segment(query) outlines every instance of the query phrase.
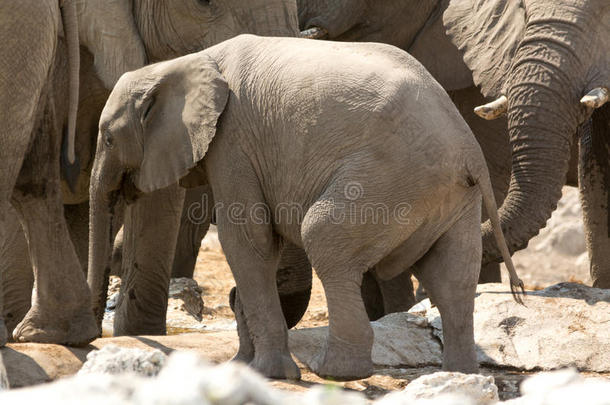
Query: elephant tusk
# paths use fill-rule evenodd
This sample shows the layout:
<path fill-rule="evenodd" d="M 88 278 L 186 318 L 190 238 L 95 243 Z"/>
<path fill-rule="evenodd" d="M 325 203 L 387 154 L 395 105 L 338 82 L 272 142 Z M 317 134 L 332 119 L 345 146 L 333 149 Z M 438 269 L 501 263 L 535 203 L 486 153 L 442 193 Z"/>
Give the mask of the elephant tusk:
<path fill-rule="evenodd" d="M 300 32 L 302 33 L 300 34 L 301 38 L 313 39 L 317 39 L 319 40 L 328 38 L 328 32 L 326 29 L 318 27 L 313 27 L 308 29 Z"/>
<path fill-rule="evenodd" d="M 610 90 L 607 88 L 599 87 L 594 89 L 586 95 L 579 101 L 584 105 L 590 108 L 595 109 L 602 107 L 605 103 L 609 101 L 610 97 Z"/>
<path fill-rule="evenodd" d="M 487 120 L 494 120 L 498 118 L 507 112 L 508 104 L 508 100 L 506 96 L 502 96 L 494 101 L 484 105 L 475 108 L 474 111 L 478 116 Z"/>

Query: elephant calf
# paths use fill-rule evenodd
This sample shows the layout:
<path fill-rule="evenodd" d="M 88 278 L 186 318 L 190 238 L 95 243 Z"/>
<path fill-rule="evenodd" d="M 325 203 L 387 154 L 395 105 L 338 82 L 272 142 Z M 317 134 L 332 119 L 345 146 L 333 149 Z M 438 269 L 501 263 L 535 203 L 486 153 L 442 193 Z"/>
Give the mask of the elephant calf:
<path fill-rule="evenodd" d="M 219 237 L 237 284 L 236 314 L 241 345 L 236 359 L 245 361 L 270 378 L 298 378 L 299 372 L 288 351 L 286 325 L 280 306 L 275 277 L 282 245 L 288 242 L 303 248 L 321 280 L 327 296 L 330 324 L 327 346 L 315 371 L 320 375 L 340 379 L 362 378 L 372 374 L 371 352 L 373 335 L 359 290 L 364 271 L 375 266 L 379 277 L 392 278 L 411 265 L 442 314 L 445 342 L 444 369 L 471 372 L 477 371 L 473 332 L 473 306 L 481 259 L 481 195 L 495 226 L 495 233 L 511 275 L 512 287 L 521 285 L 512 265 L 500 228 L 484 157 L 471 132 L 440 85 L 409 55 L 389 45 L 339 43 L 242 35 L 196 54 L 153 65 L 122 76 L 102 112 L 91 190 L 90 286 L 94 297 L 99 297 L 111 253 L 111 221 L 120 198 L 138 205 L 138 196 L 179 182 L 210 185 L 214 194 Z M 97 311 L 104 307 L 102 301 L 93 303 Z"/>

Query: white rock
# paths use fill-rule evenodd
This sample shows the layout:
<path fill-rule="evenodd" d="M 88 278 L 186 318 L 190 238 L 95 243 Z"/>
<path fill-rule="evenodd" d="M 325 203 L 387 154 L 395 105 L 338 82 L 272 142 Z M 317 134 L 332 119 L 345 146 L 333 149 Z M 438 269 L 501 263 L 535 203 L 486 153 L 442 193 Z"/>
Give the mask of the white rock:
<path fill-rule="evenodd" d="M 212 366 L 193 354 L 186 352 L 172 353 L 166 366 L 155 380 L 149 380 L 146 389 L 139 390 L 134 397 L 137 404 L 148 404 L 152 405 L 177 404 L 182 405 L 207 403 L 212 404 L 235 405 L 248 403 L 259 404 L 282 404 L 283 395 L 268 386 L 265 379 L 246 366 L 238 363 L 226 363 L 219 366 Z"/>
<path fill-rule="evenodd" d="M 415 367 L 429 365 L 442 365 L 442 350 L 439 340 L 433 336 L 432 330 L 428 325 L 426 318 L 408 313 L 395 313 L 386 316 L 375 322 L 371 322 L 375 337 L 372 352 L 372 359 L 375 366 L 386 367 Z M 291 351 L 299 360 L 310 368 L 315 368 L 317 359 L 323 352 L 328 332 L 328 327 L 312 328 L 289 331 L 289 346 Z"/>
<path fill-rule="evenodd" d="M 364 396 L 358 393 L 344 390 L 342 388 L 332 385 L 327 385 L 323 386 L 317 386 L 311 389 L 301 396 L 295 398 L 299 405 L 343 405 L 347 404 L 352 405 L 366 405 L 368 402 Z"/>
<path fill-rule="evenodd" d="M 404 404 L 423 399 L 436 399 L 440 396 L 445 396 L 445 400 L 461 398 L 468 398 L 470 403 L 486 405 L 499 401 L 498 393 L 498 389 L 494 382 L 494 378 L 490 376 L 486 376 L 451 372 L 438 372 L 433 374 L 423 376 L 418 378 L 409 384 L 400 394 Z"/>
<path fill-rule="evenodd" d="M 55 382 L 21 390 L 8 391 L 0 394 L 0 403 L 44 404 L 49 405 L 79 404 L 160 405 L 200 405 L 213 404 L 234 405 L 250 403 L 264 405 L 274 405 L 295 402 L 288 400 L 288 395 L 267 385 L 266 380 L 244 365 L 229 363 L 218 366 L 212 366 L 204 362 L 195 354 L 185 352 L 171 354 L 166 366 L 157 377 L 146 378 L 133 374 L 114 375 L 110 374 L 81 374 Z"/>
<path fill-rule="evenodd" d="M 542 369 L 547 370 L 569 367 L 576 367 L 581 370 L 597 372 L 610 372 L 610 335 L 607 328 L 610 323 L 610 290 L 597 289 L 574 283 L 561 283 L 540 291 L 529 292 L 525 299 L 525 306 L 518 305 L 513 301 L 508 286 L 499 284 L 486 284 L 478 287 L 478 295 L 475 302 L 474 331 L 478 359 L 481 364 L 513 367 L 526 370 Z M 427 317 L 440 320 L 437 309 L 433 308 L 427 312 Z M 430 322 L 437 330 L 442 328 L 441 322 Z"/>
<path fill-rule="evenodd" d="M 55 382 L 22 389 L 0 392 L 0 404 L 34 404 L 57 405 L 131 405 L 130 397 L 140 382 L 141 377 L 130 375 L 121 376 L 98 374 L 76 376 L 59 380 Z"/>
<path fill-rule="evenodd" d="M 470 398 L 463 396 L 450 394 L 440 395 L 430 399 L 422 399 L 414 400 L 411 396 L 407 395 L 402 392 L 396 392 L 387 395 L 374 403 L 378 405 L 476 405 L 476 403 Z"/>
<path fill-rule="evenodd" d="M 610 381 L 598 378 L 585 378 L 580 375 L 573 369 L 568 369 L 546 373 L 540 373 L 533 376 L 524 381 L 521 386 L 522 397 L 504 403 L 508 405 L 571 405 L 580 403 L 590 405 L 610 405 Z"/>
<path fill-rule="evenodd" d="M 167 356 L 159 350 L 147 351 L 139 349 L 129 348 L 123 348 L 113 345 L 107 345 L 101 349 L 90 352 L 87 356 L 87 360 L 82 367 L 78 374 L 92 374 L 96 373 L 109 374 L 135 373 L 144 376 L 152 376 L 157 375 L 166 362 Z"/>
<path fill-rule="evenodd" d="M 575 368 L 569 368 L 567 369 L 550 372 L 542 372 L 528 378 L 521 383 L 520 390 L 522 395 L 528 395 L 546 393 L 568 385 L 584 381 L 584 380 Z"/>

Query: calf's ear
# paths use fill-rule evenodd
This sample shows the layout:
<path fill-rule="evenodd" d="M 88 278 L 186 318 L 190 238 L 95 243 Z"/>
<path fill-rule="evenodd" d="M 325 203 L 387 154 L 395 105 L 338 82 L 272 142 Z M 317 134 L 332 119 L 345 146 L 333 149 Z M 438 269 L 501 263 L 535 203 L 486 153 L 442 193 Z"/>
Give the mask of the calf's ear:
<path fill-rule="evenodd" d="M 216 62 L 203 52 L 156 65 L 152 80 L 136 103 L 136 112 L 140 117 L 142 129 L 143 158 L 135 176 L 136 187 L 145 193 L 172 185 L 188 174 L 204 157 L 216 133 L 218 121 L 227 103 L 229 95 L 228 85 L 222 76 Z"/>

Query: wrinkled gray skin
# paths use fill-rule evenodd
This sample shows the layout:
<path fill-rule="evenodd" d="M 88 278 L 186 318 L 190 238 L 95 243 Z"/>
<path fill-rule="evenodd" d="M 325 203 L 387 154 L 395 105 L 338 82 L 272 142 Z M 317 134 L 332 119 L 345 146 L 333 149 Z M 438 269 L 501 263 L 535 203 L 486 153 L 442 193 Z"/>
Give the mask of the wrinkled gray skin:
<path fill-rule="evenodd" d="M 28 256 L 34 270 L 35 277 L 32 307 L 24 314 L 25 308 L 20 304 L 14 311 L 24 317 L 12 333 L 17 341 L 49 342 L 76 345 L 85 344 L 95 337 L 97 330 L 91 310 L 87 304 L 89 293 L 73 247 L 70 241 L 62 206 L 59 166 L 60 156 L 65 163 L 67 147 L 74 132 L 75 112 L 78 102 L 78 77 L 79 63 L 77 13 L 75 3 L 71 1 L 33 1 L 1 2 L 0 7 L 0 37 L 4 38 L 0 47 L 0 58 L 4 63 L 0 73 L 0 81 L 3 87 L 0 93 L 0 122 L 2 126 L 0 156 L 0 248 L 2 252 L 2 266 L 12 265 L 21 266 Z M 19 232 L 19 220 L 23 227 L 27 240 L 21 259 L 16 261 L 5 253 L 26 240 Z M 2 288 L 8 299 L 13 299 L 16 282 Z M 0 344 L 5 343 L 7 332 L 0 320 Z M 8 319 L 10 326 L 15 326 L 15 319 Z M 0 304 L 6 304 L 4 298 L 0 298 Z"/>
<path fill-rule="evenodd" d="M 76 149 L 79 164 L 69 167 L 64 166 L 62 183 L 66 217 L 73 243 L 82 266 L 86 270 L 88 243 L 89 177 L 94 154 L 100 113 L 112 87 L 122 73 L 141 67 L 148 63 L 171 58 L 201 49 L 242 32 L 289 36 L 298 34 L 296 8 L 292 0 L 253 1 L 247 4 L 229 0 L 215 2 L 211 5 L 197 0 L 163 1 L 139 0 L 120 2 L 108 2 L 104 0 L 82 0 L 77 3 L 80 21 L 81 56 L 80 95 Z M 158 213 L 149 213 L 150 220 L 145 220 L 143 226 L 165 217 L 155 225 L 163 239 L 150 241 L 150 246 L 138 253 L 143 256 L 134 262 L 142 269 L 150 269 L 144 280 L 127 275 L 125 293 L 133 295 L 131 284 L 139 284 L 138 300 L 121 300 L 115 334 L 165 334 L 166 285 L 174 256 L 172 239 L 175 233 L 179 234 L 173 270 L 176 277 L 192 271 L 196 256 L 195 246 L 207 230 L 207 224 L 190 222 L 185 209 L 179 233 L 175 228 L 181 209 L 172 206 L 182 199 L 183 190 L 176 190 L 174 197 L 168 189 L 164 195 L 165 204 L 159 206 Z M 31 267 L 25 253 L 27 248 L 24 237 L 14 236 L 7 258 L 0 269 L 5 281 L 4 289 L 9 292 L 4 310 L 9 330 L 22 318 L 24 308 L 29 306 L 32 282 Z M 296 287 L 289 284 L 279 287 L 287 306 L 302 307 L 308 303 L 308 295 L 293 295 L 295 287 L 307 292 L 311 285 L 310 281 Z M 186 207 L 193 201 L 201 201 L 201 192 L 192 190 L 187 193 Z M 121 251 L 117 251 L 117 267 L 120 274 Z M 291 324 L 296 324 L 302 315 L 295 315 Z M 127 274 L 134 268 L 127 264 Z M 147 255 L 148 250 L 154 251 L 156 255 Z M 296 262 L 297 269 L 303 264 Z"/>
<path fill-rule="evenodd" d="M 91 188 L 90 283 L 95 297 L 112 254 L 110 239 L 113 216 L 119 214 L 121 201 L 132 201 L 129 210 L 146 210 L 155 192 L 182 179 L 181 184 L 210 184 L 217 206 L 216 216 L 219 237 L 237 284 L 235 307 L 241 346 L 235 359 L 247 362 L 268 377 L 297 378 L 300 374 L 287 349 L 287 330 L 277 293 L 276 274 L 282 247 L 287 241 L 305 250 L 323 284 L 328 302 L 330 327 L 327 346 L 315 369 L 318 375 L 340 379 L 362 378 L 372 373 L 371 351 L 373 335 L 359 289 L 364 272 L 375 266 L 377 276 L 387 281 L 414 264 L 415 272 L 441 311 L 445 338 L 443 368 L 471 373 L 477 370 L 472 324 L 475 291 L 481 263 L 481 192 L 490 213 L 497 212 L 484 157 L 471 132 L 443 90 L 413 58 L 399 49 L 381 44 L 348 44 L 243 35 L 193 55 L 139 69 L 120 78 L 102 114 Z M 373 218 L 369 207 L 384 207 L 386 217 Z M 131 233 L 135 223 L 125 220 L 125 233 Z M 429 164 L 433 156 L 442 160 L 444 165 Z M 498 240 L 504 243 L 495 213 Z M 285 206 L 297 208 L 286 215 Z M 504 242 L 506 261 L 511 260 Z M 308 69 L 313 60 L 317 69 Z"/>
<path fill-rule="evenodd" d="M 504 204 L 499 212 L 511 251 L 523 249 L 545 224 L 556 206 L 563 185 L 580 185 L 593 285 L 610 289 L 610 235 L 608 227 L 608 201 L 610 189 L 610 170 L 607 150 L 610 139 L 610 105 L 593 112 L 579 104 L 579 99 L 595 87 L 610 87 L 610 4 L 603 0 L 527 0 L 520 2 L 501 0 L 463 0 L 413 1 L 383 0 L 375 2 L 360 0 L 298 0 L 301 29 L 319 27 L 328 30 L 328 39 L 343 41 L 377 41 L 395 45 L 409 52 L 421 62 L 449 93 L 481 145 L 489 167 L 496 199 Z M 484 121 L 473 113 L 473 108 L 501 96 L 506 95 L 509 101 L 508 115 L 494 121 Z M 499 254 L 491 234 L 490 225 L 483 225 L 483 263 L 499 260 Z M 481 277 L 497 281 L 499 274 L 482 271 Z M 581 138 L 579 163 L 579 150 L 574 139 Z"/>

